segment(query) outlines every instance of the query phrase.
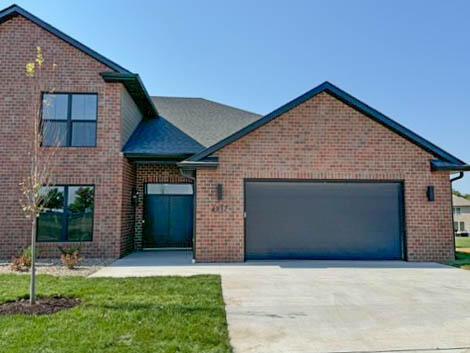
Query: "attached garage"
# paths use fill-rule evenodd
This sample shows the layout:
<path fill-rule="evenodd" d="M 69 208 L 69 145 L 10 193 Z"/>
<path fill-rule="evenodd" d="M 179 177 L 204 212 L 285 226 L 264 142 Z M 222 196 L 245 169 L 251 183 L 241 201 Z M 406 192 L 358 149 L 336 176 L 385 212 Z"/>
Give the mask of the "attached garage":
<path fill-rule="evenodd" d="M 451 182 L 449 173 L 467 170 L 470 166 L 330 83 L 325 82 L 177 165 L 195 180 L 197 193 L 196 197 L 195 258 L 197 262 L 234 262 L 259 259 L 395 260 L 447 262 L 455 258 L 454 236 L 452 230 Z"/>
<path fill-rule="evenodd" d="M 246 240 L 245 245 L 246 259 L 342 259 L 369 260 L 396 260 L 403 259 L 403 244 L 404 234 L 402 184 L 398 182 L 325 182 L 266 180 L 245 182 Z"/>

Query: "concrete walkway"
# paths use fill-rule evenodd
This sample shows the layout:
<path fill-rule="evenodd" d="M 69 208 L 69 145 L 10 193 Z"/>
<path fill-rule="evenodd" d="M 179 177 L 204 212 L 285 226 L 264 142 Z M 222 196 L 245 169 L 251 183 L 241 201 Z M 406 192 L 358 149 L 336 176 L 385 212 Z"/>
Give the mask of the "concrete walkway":
<path fill-rule="evenodd" d="M 215 274 L 221 275 L 231 341 L 236 353 L 344 353 L 374 352 L 455 353 L 470 352 L 470 272 L 430 263 L 309 261 L 249 262 L 241 264 L 191 264 L 191 254 L 164 252 L 156 253 L 145 252 L 133 254 L 96 273 L 92 277 L 105 276 L 109 277 Z"/>

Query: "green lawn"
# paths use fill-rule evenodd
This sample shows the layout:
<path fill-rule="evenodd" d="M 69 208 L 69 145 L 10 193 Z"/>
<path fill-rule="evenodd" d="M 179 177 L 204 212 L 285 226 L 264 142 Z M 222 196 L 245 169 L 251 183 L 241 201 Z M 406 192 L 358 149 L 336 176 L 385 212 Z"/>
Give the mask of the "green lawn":
<path fill-rule="evenodd" d="M 456 244 L 456 248 L 470 248 L 470 237 L 455 237 Z"/>
<path fill-rule="evenodd" d="M 220 280 L 219 276 L 169 277 L 111 279 L 98 278 L 90 279 L 79 277 L 55 277 L 38 275 L 39 295 L 59 295 L 80 298 L 82 304 L 78 307 L 47 316 L 0 316 L 0 352 L 5 353 L 76 353 L 109 352 L 117 353 L 132 352 L 144 353 L 165 352 L 172 353 L 233 352 L 230 347 Z M 11 275 L 0 275 L 0 303 L 27 296 L 29 276 Z"/>
<path fill-rule="evenodd" d="M 457 267 L 466 269 L 470 269 L 470 253 L 468 253 L 460 252 L 456 251 L 456 260 L 453 261 L 448 264 L 455 267 Z"/>

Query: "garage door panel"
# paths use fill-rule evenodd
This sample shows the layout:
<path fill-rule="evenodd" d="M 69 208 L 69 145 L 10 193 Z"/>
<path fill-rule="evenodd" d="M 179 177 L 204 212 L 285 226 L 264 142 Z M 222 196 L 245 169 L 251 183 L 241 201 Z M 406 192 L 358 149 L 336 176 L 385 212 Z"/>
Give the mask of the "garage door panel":
<path fill-rule="evenodd" d="M 246 259 L 299 258 L 338 259 L 401 259 L 401 231 L 400 202 L 401 184 L 397 183 L 337 183 L 263 181 L 261 182 L 246 182 Z"/>

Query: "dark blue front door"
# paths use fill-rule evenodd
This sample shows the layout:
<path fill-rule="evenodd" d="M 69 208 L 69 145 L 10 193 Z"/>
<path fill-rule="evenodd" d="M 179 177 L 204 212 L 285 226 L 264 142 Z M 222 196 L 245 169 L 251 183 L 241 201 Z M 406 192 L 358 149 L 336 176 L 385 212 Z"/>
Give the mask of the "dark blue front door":
<path fill-rule="evenodd" d="M 187 248 L 192 247 L 193 225 L 193 205 L 192 184 L 147 184 L 144 205 L 144 215 L 145 219 L 143 244 L 145 248 Z"/>

